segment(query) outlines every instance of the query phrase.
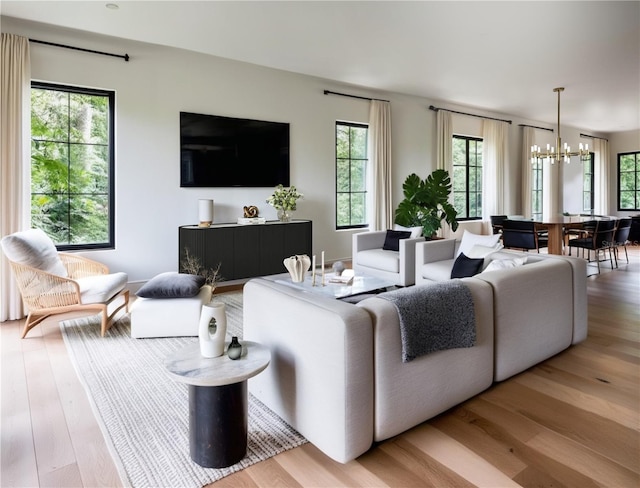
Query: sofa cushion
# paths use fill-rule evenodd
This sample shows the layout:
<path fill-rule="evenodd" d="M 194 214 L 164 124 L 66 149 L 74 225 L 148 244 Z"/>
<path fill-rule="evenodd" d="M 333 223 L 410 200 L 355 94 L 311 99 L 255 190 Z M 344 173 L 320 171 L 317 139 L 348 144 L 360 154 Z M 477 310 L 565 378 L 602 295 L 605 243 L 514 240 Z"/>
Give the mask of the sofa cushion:
<path fill-rule="evenodd" d="M 102 303 L 107 301 L 125 288 L 127 282 L 128 276 L 125 272 L 118 272 L 109 274 L 89 276 L 75 280 L 78 284 L 80 290 L 81 300 L 82 304 L 97 303 Z"/>
<path fill-rule="evenodd" d="M 461 252 L 454 262 L 450 277 L 453 279 L 456 278 L 464 278 L 473 276 L 479 272 L 485 258 L 470 258 Z"/>
<path fill-rule="evenodd" d="M 423 231 L 422 227 L 418 226 L 414 227 L 405 227 L 398 224 L 394 224 L 393 230 L 400 231 L 408 231 L 411 233 L 410 238 L 414 238 L 421 237 Z"/>
<path fill-rule="evenodd" d="M 399 251 L 399 240 L 408 238 L 412 235 L 410 231 L 405 231 L 387 230 L 386 233 L 385 241 L 383 245 L 383 250 Z"/>
<path fill-rule="evenodd" d="M 451 271 L 456 260 L 452 259 L 447 260 L 437 261 L 425 264 L 420 267 L 420 271 L 423 278 L 427 278 L 432 281 L 443 281 L 451 279 Z"/>
<path fill-rule="evenodd" d="M 150 280 L 137 291 L 136 296 L 146 298 L 185 298 L 192 297 L 198 294 L 201 288 L 205 283 L 205 279 L 203 276 L 173 272 L 166 272 L 158 275 Z"/>
<path fill-rule="evenodd" d="M 399 273 L 399 251 L 389 251 L 381 249 L 372 249 L 358 252 L 356 258 L 359 265 L 390 272 Z"/>
<path fill-rule="evenodd" d="M 482 235 L 474 234 L 465 230 L 459 247 L 456 256 L 457 256 L 463 253 L 470 257 L 471 250 L 474 246 L 478 245 L 495 248 L 499 244 L 500 234 Z"/>
<path fill-rule="evenodd" d="M 521 258 L 507 259 L 500 259 L 492 260 L 486 267 L 483 272 L 496 270 L 501 269 L 508 269 L 517 267 L 522 266 L 527 262 L 527 257 L 525 256 Z"/>
<path fill-rule="evenodd" d="M 67 277 L 68 275 L 65 267 L 58 255 L 55 245 L 48 235 L 39 229 L 31 229 L 24 231 L 15 233 L 4 237 L 1 242 L 2 248 L 7 258 L 11 261 L 47 272 L 62 277 Z"/>

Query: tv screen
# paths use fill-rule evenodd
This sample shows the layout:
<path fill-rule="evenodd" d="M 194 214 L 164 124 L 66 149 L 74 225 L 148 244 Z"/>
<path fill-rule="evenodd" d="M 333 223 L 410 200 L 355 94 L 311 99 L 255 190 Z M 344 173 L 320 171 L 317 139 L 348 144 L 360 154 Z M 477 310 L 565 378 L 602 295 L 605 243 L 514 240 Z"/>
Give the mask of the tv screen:
<path fill-rule="evenodd" d="M 273 122 L 180 112 L 181 187 L 271 187 L 280 184 L 289 187 L 289 123 Z"/>

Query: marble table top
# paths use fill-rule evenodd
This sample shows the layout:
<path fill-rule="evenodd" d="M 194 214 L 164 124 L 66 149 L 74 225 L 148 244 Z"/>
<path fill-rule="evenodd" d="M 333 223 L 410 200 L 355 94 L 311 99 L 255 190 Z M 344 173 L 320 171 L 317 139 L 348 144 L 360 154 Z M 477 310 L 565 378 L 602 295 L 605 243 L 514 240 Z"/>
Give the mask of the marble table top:
<path fill-rule="evenodd" d="M 201 355 L 199 343 L 192 344 L 176 351 L 165 359 L 164 365 L 174 380 L 196 386 L 222 386 L 241 382 L 258 374 L 268 366 L 271 356 L 270 350 L 266 346 L 250 341 L 239 341 L 243 347 L 241 358 L 233 360 L 228 357 L 226 351 L 229 343 L 225 344 L 225 351 L 223 355 L 215 358 L 206 358 Z"/>

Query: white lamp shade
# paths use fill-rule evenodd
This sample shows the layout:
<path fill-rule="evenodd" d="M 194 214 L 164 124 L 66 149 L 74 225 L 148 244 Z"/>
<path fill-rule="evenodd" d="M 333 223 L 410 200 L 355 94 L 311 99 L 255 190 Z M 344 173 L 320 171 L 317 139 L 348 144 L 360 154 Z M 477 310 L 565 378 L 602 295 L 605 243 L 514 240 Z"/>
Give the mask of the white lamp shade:
<path fill-rule="evenodd" d="M 209 226 L 213 222 L 214 206 L 214 201 L 209 199 L 199 199 L 199 226 Z"/>

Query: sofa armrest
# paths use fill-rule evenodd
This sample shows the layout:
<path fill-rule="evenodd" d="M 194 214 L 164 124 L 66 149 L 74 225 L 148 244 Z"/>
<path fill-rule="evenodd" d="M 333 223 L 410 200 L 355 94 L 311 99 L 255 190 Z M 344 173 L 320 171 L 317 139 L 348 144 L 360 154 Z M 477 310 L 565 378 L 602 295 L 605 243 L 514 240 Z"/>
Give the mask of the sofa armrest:
<path fill-rule="evenodd" d="M 414 279 L 416 260 L 416 247 L 419 243 L 424 242 L 425 238 L 423 237 L 419 237 L 415 238 L 399 239 L 399 259 L 400 257 L 399 269 L 402 281 L 411 284 L 415 283 Z"/>
<path fill-rule="evenodd" d="M 263 279 L 253 279 L 245 284 L 243 294 L 243 339 L 256 341 L 269 347 L 272 357 L 269 367 L 259 375 L 249 380 L 249 391 L 328 456 L 341 463 L 345 463 L 368 451 L 373 441 L 373 335 L 369 313 L 351 304 L 299 290 Z"/>

